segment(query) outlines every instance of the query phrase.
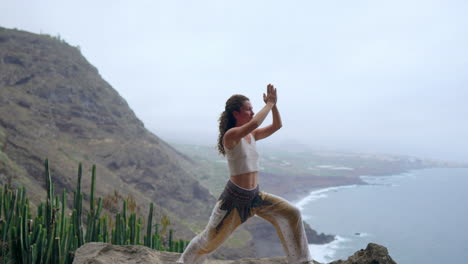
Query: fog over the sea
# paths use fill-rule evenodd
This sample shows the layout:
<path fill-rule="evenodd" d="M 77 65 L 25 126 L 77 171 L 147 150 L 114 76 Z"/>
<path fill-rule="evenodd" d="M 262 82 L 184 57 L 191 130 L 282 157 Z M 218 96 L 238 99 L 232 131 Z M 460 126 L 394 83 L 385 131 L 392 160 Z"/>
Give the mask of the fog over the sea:
<path fill-rule="evenodd" d="M 396 153 L 456 161 L 468 161 L 468 2 L 447 0 L 339 1 L 179 1 L 103 1 L 0 0 L 1 11 L 0 26 L 57 36 L 74 46 L 78 46 L 90 63 L 97 67 L 100 73 L 127 101 L 146 127 L 165 140 L 192 143 L 216 144 L 217 120 L 227 98 L 234 93 L 247 94 L 257 112 L 263 105 L 262 95 L 268 82 L 278 87 L 278 105 L 285 127 L 264 143 L 275 144 L 290 142 L 324 148 L 382 153 Z"/>

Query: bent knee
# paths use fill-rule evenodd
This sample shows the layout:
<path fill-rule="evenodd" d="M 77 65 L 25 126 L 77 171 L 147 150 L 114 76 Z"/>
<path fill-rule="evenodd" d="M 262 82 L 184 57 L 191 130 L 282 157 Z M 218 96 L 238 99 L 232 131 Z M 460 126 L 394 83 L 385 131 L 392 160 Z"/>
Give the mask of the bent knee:
<path fill-rule="evenodd" d="M 289 205 L 284 212 L 284 213 L 287 217 L 288 218 L 295 221 L 302 221 L 301 212 L 299 208 L 293 205 L 289 204 Z"/>
<path fill-rule="evenodd" d="M 288 214 L 300 216 L 301 214 L 301 213 L 300 209 L 296 206 L 292 204 L 288 203 L 288 204 L 285 209 L 285 210 Z"/>
<path fill-rule="evenodd" d="M 220 245 L 221 244 L 214 243 L 210 243 L 203 246 L 198 253 L 201 255 L 209 254 L 216 250 Z"/>

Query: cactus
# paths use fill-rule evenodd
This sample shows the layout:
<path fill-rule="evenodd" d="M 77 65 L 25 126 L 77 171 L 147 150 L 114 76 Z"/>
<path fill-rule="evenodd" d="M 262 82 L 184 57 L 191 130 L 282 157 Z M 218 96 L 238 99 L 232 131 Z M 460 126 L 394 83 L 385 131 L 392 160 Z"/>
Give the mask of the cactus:
<path fill-rule="evenodd" d="M 84 241 L 82 229 L 82 222 L 81 218 L 82 214 L 82 202 L 83 196 L 81 192 L 82 167 L 82 163 L 79 163 L 78 173 L 77 186 L 76 190 L 74 191 L 73 212 L 72 214 L 73 222 L 75 228 L 73 234 L 75 236 L 78 238 L 78 243 L 76 246 L 76 249 L 84 243 Z"/>
<path fill-rule="evenodd" d="M 168 243 L 169 251 L 172 251 L 170 252 L 174 251 L 173 244 L 173 231 L 174 230 L 170 229 L 169 234 L 169 239 Z"/>
<path fill-rule="evenodd" d="M 136 244 L 140 245 L 141 244 L 140 240 L 140 236 L 141 232 L 142 222 L 141 218 L 138 218 L 136 228 L 136 242 L 137 240 Z"/>
<path fill-rule="evenodd" d="M 101 216 L 103 202 L 102 198 L 97 198 L 97 206 L 95 195 L 96 167 L 93 166 L 92 173 L 90 203 L 90 209 L 87 215 L 86 224 L 86 236 L 83 235 L 82 212 L 83 194 L 81 190 L 82 164 L 79 164 L 77 186 L 73 193 L 73 206 L 71 216 L 67 216 L 66 211 L 67 191 L 63 190 L 61 196 L 54 194 L 54 186 L 50 172 L 47 158 L 44 163 L 47 198 L 46 202 L 41 202 L 37 207 L 36 216 L 32 218 L 25 187 L 14 191 L 7 185 L 0 189 L 0 237 L 3 241 L 0 245 L 0 260 L 4 263 L 8 262 L 27 263 L 57 263 L 61 264 L 72 263 L 76 249 L 84 243 L 93 241 L 110 242 L 121 245 L 126 244 L 145 245 L 153 249 L 174 251 L 179 252 L 185 248 L 186 244 L 181 240 L 175 242 L 173 236 L 173 230 L 169 231 L 169 239 L 163 244 L 158 223 L 153 227 L 153 218 L 154 204 L 150 202 L 150 208 L 147 220 L 146 234 L 142 243 L 141 236 L 143 222 L 133 211 L 128 216 L 128 201 L 131 197 L 123 201 L 122 211 L 116 214 L 111 234 L 107 230 L 112 225 L 110 216 Z M 163 230 L 171 223 L 166 215 L 162 220 Z"/>
<path fill-rule="evenodd" d="M 93 164 L 92 171 L 91 190 L 89 210 L 87 217 L 87 228 L 85 238 L 86 242 L 95 241 L 95 235 L 96 217 L 95 219 L 96 212 L 95 205 L 94 207 L 95 201 L 94 195 L 95 191 L 96 170 L 95 164 L 94 166 Z"/>
<path fill-rule="evenodd" d="M 152 248 L 151 243 L 152 245 L 151 232 L 152 224 L 152 220 L 154 205 L 153 203 L 150 203 L 150 209 L 148 217 L 147 230 L 147 234 L 145 237 L 145 246 Z"/>

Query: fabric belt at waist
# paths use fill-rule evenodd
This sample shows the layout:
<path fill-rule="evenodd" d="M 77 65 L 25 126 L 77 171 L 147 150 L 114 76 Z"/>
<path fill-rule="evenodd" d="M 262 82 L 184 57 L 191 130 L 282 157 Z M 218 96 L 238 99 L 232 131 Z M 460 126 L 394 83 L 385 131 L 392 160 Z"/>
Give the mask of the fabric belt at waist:
<path fill-rule="evenodd" d="M 259 207 L 263 205 L 271 205 L 270 202 L 263 201 L 259 193 L 259 184 L 253 190 L 247 190 L 240 187 L 235 184 L 229 180 L 223 192 L 218 199 L 221 203 L 220 209 L 228 211 L 216 228 L 218 231 L 221 226 L 224 220 L 231 212 L 235 207 L 239 214 L 242 224 L 250 217 L 252 208 Z"/>

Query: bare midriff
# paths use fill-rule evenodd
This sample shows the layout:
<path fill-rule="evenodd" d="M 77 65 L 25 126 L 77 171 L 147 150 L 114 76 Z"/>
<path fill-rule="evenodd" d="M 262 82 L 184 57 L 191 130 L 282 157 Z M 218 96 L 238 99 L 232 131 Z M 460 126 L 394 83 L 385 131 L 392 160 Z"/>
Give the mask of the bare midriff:
<path fill-rule="evenodd" d="M 258 183 L 258 172 L 247 172 L 249 173 L 239 174 L 241 175 L 230 176 L 230 180 L 235 184 L 245 189 L 251 189 L 256 187 Z"/>

